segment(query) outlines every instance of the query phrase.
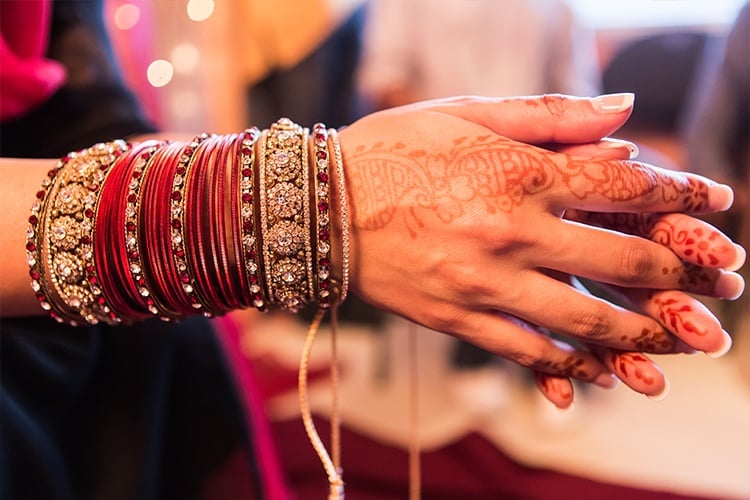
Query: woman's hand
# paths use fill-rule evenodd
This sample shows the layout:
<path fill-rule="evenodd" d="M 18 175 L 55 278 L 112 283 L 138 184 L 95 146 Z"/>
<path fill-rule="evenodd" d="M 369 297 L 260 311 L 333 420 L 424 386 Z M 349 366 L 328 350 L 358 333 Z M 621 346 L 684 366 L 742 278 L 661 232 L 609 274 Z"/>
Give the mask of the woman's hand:
<path fill-rule="evenodd" d="M 727 339 L 721 329 L 712 328 L 698 343 L 660 318 L 654 306 L 657 293 L 647 292 L 641 301 L 643 313 L 628 310 L 561 281 L 556 274 L 574 276 L 629 290 L 637 297 L 641 290 L 683 291 L 722 298 L 735 298 L 745 287 L 739 275 L 721 268 L 736 268 L 745 255 L 722 235 L 725 251 L 720 263 L 688 264 L 667 246 L 649 240 L 649 235 L 563 220 L 563 215 L 572 208 L 582 213 L 704 213 L 726 209 L 732 202 L 731 190 L 706 179 L 620 159 L 624 145 L 601 140 L 623 124 L 631 110 L 626 96 L 607 96 L 594 100 L 552 96 L 534 98 L 494 100 L 467 98 L 427 102 L 377 113 L 360 120 L 340 133 L 351 201 L 352 237 L 352 288 L 366 301 L 426 326 L 456 336 L 552 377 L 570 377 L 610 387 L 612 369 L 637 391 L 656 396 L 665 390 L 664 377 L 652 377 L 649 383 L 636 383 L 614 365 L 608 353 L 683 352 L 692 347 L 720 352 Z M 545 329 L 589 346 L 593 350 L 575 348 L 548 338 Z M 696 307 L 692 323 L 716 322 L 707 310 Z M 695 219 L 682 215 L 684 224 L 701 224 Z"/>

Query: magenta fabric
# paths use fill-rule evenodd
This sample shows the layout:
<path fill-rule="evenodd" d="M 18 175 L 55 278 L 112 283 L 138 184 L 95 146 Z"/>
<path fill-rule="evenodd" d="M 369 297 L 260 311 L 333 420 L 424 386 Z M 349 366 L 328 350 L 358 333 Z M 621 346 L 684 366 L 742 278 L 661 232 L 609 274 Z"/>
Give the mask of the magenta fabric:
<path fill-rule="evenodd" d="M 228 315 L 215 320 L 216 329 L 223 349 L 233 373 L 248 421 L 248 428 L 255 431 L 253 438 L 256 445 L 256 457 L 264 484 L 264 492 L 268 500 L 282 500 L 291 498 L 282 474 L 277 450 L 273 441 L 270 426 L 264 411 L 264 402 L 260 390 L 260 385 L 250 363 L 241 350 L 239 331 L 236 323 Z"/>
<path fill-rule="evenodd" d="M 48 43 L 51 2 L 47 0 L 3 0 L 0 15 L 0 120 L 17 118 L 45 101 L 65 82 L 66 73 L 61 63 L 44 58 Z"/>

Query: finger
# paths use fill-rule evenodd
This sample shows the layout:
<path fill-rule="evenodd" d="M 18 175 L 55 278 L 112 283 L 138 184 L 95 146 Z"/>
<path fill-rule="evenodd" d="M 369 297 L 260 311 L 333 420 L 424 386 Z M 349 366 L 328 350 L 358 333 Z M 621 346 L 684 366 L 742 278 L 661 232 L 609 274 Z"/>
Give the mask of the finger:
<path fill-rule="evenodd" d="M 541 394 L 558 408 L 563 409 L 569 409 L 573 403 L 574 397 L 574 390 L 573 385 L 569 377 L 552 375 L 543 372 L 533 371 L 533 379 Z"/>
<path fill-rule="evenodd" d="M 678 289 L 701 295 L 730 299 L 738 297 L 744 289 L 744 281 L 737 273 L 707 268 L 684 262 L 670 248 L 647 239 L 565 220 L 557 220 L 555 224 L 546 224 L 546 229 L 539 240 L 541 250 L 539 259 L 528 263 L 535 266 L 548 268 L 606 283 L 633 288 Z M 736 251 L 732 245 L 732 255 L 727 254 L 726 260 L 731 260 Z"/>
<path fill-rule="evenodd" d="M 527 97 L 499 98 L 462 97 L 430 101 L 423 104 L 431 109 L 448 113 L 484 126 L 499 135 L 508 137 L 517 141 L 533 144 L 557 143 L 578 144 L 595 142 L 614 133 L 627 121 L 633 109 L 634 95 L 628 93 L 599 96 L 595 98 L 583 98 L 555 94 Z"/>
<path fill-rule="evenodd" d="M 498 311 L 476 311 L 466 318 L 462 327 L 449 332 L 488 351 L 526 367 L 552 375 L 577 379 L 607 388 L 617 384 L 611 373 L 598 359 L 588 351 L 577 349 L 569 345 L 552 339 L 528 323 Z"/>
<path fill-rule="evenodd" d="M 627 352 L 603 348 L 599 346 L 591 346 L 592 350 L 617 376 L 620 380 L 633 390 L 646 395 L 651 399 L 658 400 L 663 399 L 668 395 L 670 387 L 669 383 L 657 365 L 641 352 Z"/>
<path fill-rule="evenodd" d="M 576 211 L 565 216 L 584 223 L 650 239 L 668 248 L 685 261 L 696 265 L 715 268 L 723 268 L 734 271 L 741 268 L 746 258 L 746 251 L 716 228 L 705 222 L 683 214 L 653 214 L 597 213 Z"/>
<path fill-rule="evenodd" d="M 583 158 L 605 160 L 628 160 L 636 158 L 640 152 L 637 147 L 633 142 L 610 138 L 606 138 L 596 143 L 580 144 L 553 144 L 545 146 L 547 149 L 572 156 L 577 156 Z"/>
<path fill-rule="evenodd" d="M 595 344 L 623 350 L 630 350 L 657 353 L 673 353 L 682 351 L 682 346 L 675 337 L 655 319 L 621 307 L 601 298 L 594 296 L 540 273 L 525 277 L 523 286 L 512 291 L 512 296 L 508 298 L 506 290 L 506 304 L 504 308 L 508 313 L 562 336 L 588 344 Z M 490 303 L 498 298 L 486 297 L 483 299 Z M 497 297 L 504 292 L 498 290 Z"/>
<path fill-rule="evenodd" d="M 705 352 L 712 357 L 720 357 L 731 348 L 732 340 L 728 333 L 723 329 L 719 320 L 708 308 L 699 301 L 687 294 L 674 290 L 661 291 L 634 289 L 619 289 L 615 290 L 620 294 L 635 308 L 656 319 L 672 333 L 692 348 Z"/>
<path fill-rule="evenodd" d="M 541 167 L 561 189 L 551 189 L 549 199 L 553 209 L 577 209 L 599 212 L 672 212 L 705 213 L 729 209 L 733 201 L 733 192 L 729 186 L 718 184 L 704 177 L 694 174 L 665 169 L 633 161 L 588 159 L 552 153 L 548 153 L 548 159 L 554 166 L 543 163 Z"/>

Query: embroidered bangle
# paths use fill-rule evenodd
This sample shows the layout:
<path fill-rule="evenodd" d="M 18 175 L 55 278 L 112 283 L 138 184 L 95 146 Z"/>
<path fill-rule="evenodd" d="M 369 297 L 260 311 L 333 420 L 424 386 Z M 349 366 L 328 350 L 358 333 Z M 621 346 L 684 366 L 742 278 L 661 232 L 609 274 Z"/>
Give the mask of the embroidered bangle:
<path fill-rule="evenodd" d="M 335 180 L 339 204 L 339 218 L 341 230 L 342 270 L 342 274 L 338 302 L 341 303 L 346 299 L 348 292 L 350 277 L 350 234 L 347 193 L 346 188 L 344 167 L 341 148 L 336 129 L 330 129 L 329 134 L 334 154 L 334 159 L 336 166 L 336 176 Z"/>
<path fill-rule="evenodd" d="M 244 131 L 242 137 L 239 174 L 240 202 L 240 239 L 242 246 L 242 250 L 240 262 L 244 262 L 244 274 L 247 281 L 247 290 L 249 291 L 251 304 L 258 309 L 262 311 L 267 308 L 263 294 L 263 285 L 259 276 L 258 243 L 255 231 L 254 195 L 254 174 L 253 169 L 255 161 L 255 146 L 260 136 L 260 132 L 256 127 Z M 265 219 L 265 214 L 261 217 Z"/>
<path fill-rule="evenodd" d="M 121 322 L 102 293 L 96 269 L 96 257 L 92 243 L 95 236 L 95 216 L 99 202 L 99 193 L 111 166 L 120 155 L 130 148 L 123 140 L 107 143 L 100 143 L 78 153 L 72 153 L 69 160 L 57 176 L 56 188 L 51 192 L 44 229 L 45 237 L 43 253 L 46 249 L 46 269 L 51 288 L 60 299 L 49 303 L 58 307 L 57 313 L 72 324 L 78 324 L 81 320 L 93 325 L 102 321 L 112 324 Z"/>
<path fill-rule="evenodd" d="M 269 299 L 279 304 L 284 309 L 297 312 L 313 297 L 310 218 L 309 176 L 306 149 L 306 130 L 283 117 L 272 125 L 270 130 L 263 137 L 263 152 L 260 159 L 261 180 L 261 225 L 262 243 Z"/>
<path fill-rule="evenodd" d="M 313 127 L 311 136 L 312 148 L 311 158 L 315 167 L 313 179 L 314 185 L 316 215 L 315 219 L 317 227 L 314 233 L 316 237 L 315 256 L 317 285 L 316 289 L 319 308 L 328 309 L 331 304 L 331 268 L 330 254 L 331 250 L 330 227 L 330 205 L 329 160 L 327 148 L 328 131 L 323 123 L 316 123 Z"/>

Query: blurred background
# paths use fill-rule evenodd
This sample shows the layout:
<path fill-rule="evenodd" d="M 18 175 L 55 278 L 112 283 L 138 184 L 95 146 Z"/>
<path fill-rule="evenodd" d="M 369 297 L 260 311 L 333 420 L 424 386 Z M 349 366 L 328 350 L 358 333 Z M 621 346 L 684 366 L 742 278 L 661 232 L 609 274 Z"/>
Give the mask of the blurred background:
<path fill-rule="evenodd" d="M 732 184 L 738 194 L 734 210 L 711 220 L 748 246 L 748 106 L 750 41 L 743 0 L 188 0 L 108 0 L 106 19 L 126 78 L 161 129 L 184 132 L 234 132 L 254 123 L 264 128 L 282 114 L 308 126 L 318 119 L 339 127 L 370 111 L 416 100 L 457 94 L 522 95 L 556 92 L 584 95 L 626 91 L 637 93 L 636 112 L 618 136 L 638 142 L 643 160 L 668 167 L 698 171 Z M 747 298 L 733 304 L 711 303 L 736 341 L 731 353 L 718 361 L 699 355 L 658 358 L 673 387 L 668 399 L 656 403 L 622 388 L 610 392 L 579 386 L 574 410 L 562 414 L 538 397 L 525 373 L 477 350 L 429 332 L 419 333 L 420 436 L 425 486 L 450 491 L 451 481 L 508 480 L 527 489 L 565 487 L 565 477 L 593 481 L 579 498 L 750 498 L 750 329 Z M 385 318 L 358 304 L 350 305 L 341 341 L 342 385 L 341 410 L 345 424 L 344 461 L 350 479 L 358 473 L 372 486 L 379 481 L 405 484 L 409 361 L 405 356 L 409 326 L 393 318 Z M 238 314 L 244 350 L 259 375 L 285 467 L 298 493 L 308 491 L 306 470 L 318 481 L 323 477 L 302 434 L 293 432 L 299 419 L 294 390 L 304 323 L 289 318 Z M 467 441 L 478 436 L 502 461 L 483 460 L 486 472 L 466 479 Z M 324 377 L 314 377 L 312 399 L 316 415 L 325 420 L 330 390 Z M 376 448 L 402 472 L 389 476 L 388 467 L 372 467 Z M 327 347 L 318 348 L 313 363 L 318 375 L 327 371 Z M 357 456 L 370 458 L 357 470 Z M 604 484 L 634 489 L 607 490 Z"/>

